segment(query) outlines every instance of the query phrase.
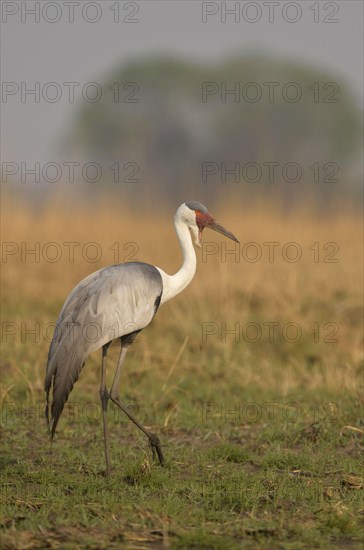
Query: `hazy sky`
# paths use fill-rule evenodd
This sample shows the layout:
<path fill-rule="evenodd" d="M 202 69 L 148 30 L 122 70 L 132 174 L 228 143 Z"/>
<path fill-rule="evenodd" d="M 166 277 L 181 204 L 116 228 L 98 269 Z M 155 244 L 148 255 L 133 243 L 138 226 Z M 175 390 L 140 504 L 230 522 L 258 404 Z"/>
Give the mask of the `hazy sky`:
<path fill-rule="evenodd" d="M 2 33 L 1 45 L 2 81 L 6 84 L 7 97 L 2 97 L 2 161 L 35 161 L 46 162 L 58 159 L 60 141 L 75 112 L 75 104 L 69 102 L 70 89 L 63 82 L 80 82 L 80 87 L 75 88 L 75 98 L 80 100 L 80 89 L 90 81 L 100 82 L 119 63 L 124 63 L 134 58 L 155 55 L 183 56 L 192 60 L 215 61 L 231 55 L 255 51 L 302 60 L 331 71 L 350 85 L 359 100 L 362 96 L 363 72 L 363 1 L 344 0 L 333 2 L 304 0 L 299 2 L 247 2 L 153 1 L 122 2 L 105 0 L 93 2 L 79 0 L 72 3 L 66 0 L 48 1 L 7 2 L 2 0 Z M 33 88 L 38 81 L 41 92 L 38 104 L 31 95 L 22 100 L 20 87 Z M 60 86 L 61 96 L 55 103 L 47 102 L 42 96 L 42 91 L 52 99 L 57 88 L 46 88 L 49 82 L 56 82 Z M 227 10 L 239 7 L 239 13 L 227 14 L 224 23 L 224 3 Z"/>

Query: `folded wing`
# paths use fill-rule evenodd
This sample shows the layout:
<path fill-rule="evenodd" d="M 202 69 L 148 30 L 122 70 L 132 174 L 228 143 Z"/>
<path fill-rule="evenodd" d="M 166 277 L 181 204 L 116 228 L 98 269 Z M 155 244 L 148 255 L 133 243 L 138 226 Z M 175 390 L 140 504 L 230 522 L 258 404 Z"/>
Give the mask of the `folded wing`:
<path fill-rule="evenodd" d="M 154 266 L 139 262 L 130 262 L 101 269 L 82 280 L 69 295 L 60 313 L 50 347 L 46 369 L 45 389 L 47 398 L 46 415 L 48 421 L 49 395 L 53 385 L 53 396 L 51 410 L 53 436 L 61 413 L 74 384 L 77 380 L 89 354 L 115 339 L 142 329 L 150 323 L 158 309 L 163 289 L 161 275 Z"/>

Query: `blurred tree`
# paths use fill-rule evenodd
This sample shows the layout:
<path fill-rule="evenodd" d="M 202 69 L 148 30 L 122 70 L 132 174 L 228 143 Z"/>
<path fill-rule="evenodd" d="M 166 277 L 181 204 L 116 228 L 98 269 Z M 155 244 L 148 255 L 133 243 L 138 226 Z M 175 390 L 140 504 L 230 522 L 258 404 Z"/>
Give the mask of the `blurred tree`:
<path fill-rule="evenodd" d="M 204 65 L 164 59 L 135 62 L 115 71 L 103 85 L 102 99 L 94 103 L 82 104 L 68 144 L 79 160 L 100 162 L 104 167 L 119 162 L 121 179 L 133 178 L 133 162 L 138 165 L 137 178 L 165 191 L 173 198 L 186 182 L 201 183 L 204 163 L 210 162 L 209 170 L 217 174 L 207 175 L 205 184 L 214 193 L 224 180 L 224 167 L 227 171 L 237 169 L 240 174 L 226 173 L 226 182 L 251 186 L 261 170 L 258 182 L 272 184 L 272 171 L 274 167 L 274 183 L 283 183 L 298 187 L 300 183 L 309 181 L 324 193 L 328 189 L 347 187 L 350 180 L 343 175 L 353 163 L 358 163 L 361 135 L 361 113 L 349 91 L 335 76 L 301 64 L 258 56 L 251 56 L 216 64 Z M 293 162 L 299 164 L 303 174 L 295 184 L 295 167 L 282 172 L 283 166 Z"/>

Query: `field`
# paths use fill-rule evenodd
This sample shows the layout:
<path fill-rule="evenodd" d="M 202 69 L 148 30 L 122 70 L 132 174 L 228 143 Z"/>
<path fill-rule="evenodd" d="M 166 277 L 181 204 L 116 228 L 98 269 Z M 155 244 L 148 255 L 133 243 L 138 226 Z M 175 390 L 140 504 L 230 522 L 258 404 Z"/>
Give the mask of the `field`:
<path fill-rule="evenodd" d="M 172 273 L 179 269 L 180 255 L 172 224 L 173 207 L 161 207 L 158 219 L 150 210 L 134 212 L 107 203 L 83 204 L 83 208 L 58 201 L 36 209 L 10 199 L 2 217 L 4 228 L 2 304 L 1 417 L 2 447 L 1 451 L 2 543 L 3 549 L 62 548 L 246 549 L 361 549 L 363 512 L 361 467 L 363 462 L 362 277 L 361 220 L 349 206 L 322 215 L 318 208 L 308 206 L 288 211 L 277 204 L 259 204 L 242 210 L 239 205 L 217 205 L 211 212 L 242 240 L 240 246 L 206 230 L 203 249 L 198 251 L 197 277 L 183 294 L 161 307 L 153 323 L 138 336 L 126 359 L 121 386 L 121 398 L 162 441 L 167 462 L 164 468 L 153 462 L 146 438 L 111 405 L 108 411 L 113 471 L 110 481 L 105 480 L 101 412 L 99 400 L 100 352 L 91 355 L 64 411 L 53 444 L 49 443 L 44 417 L 44 368 L 53 326 L 66 295 L 81 278 L 104 265 L 135 259 L 153 263 Z M 111 382 L 118 354 L 118 344 L 113 345 L 108 356 L 108 377 Z"/>

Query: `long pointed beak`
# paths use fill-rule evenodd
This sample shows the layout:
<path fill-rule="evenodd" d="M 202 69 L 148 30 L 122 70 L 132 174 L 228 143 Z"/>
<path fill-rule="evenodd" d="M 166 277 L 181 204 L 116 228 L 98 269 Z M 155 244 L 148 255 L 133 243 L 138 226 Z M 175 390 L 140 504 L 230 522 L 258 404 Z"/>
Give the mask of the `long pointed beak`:
<path fill-rule="evenodd" d="M 210 220 L 206 226 L 215 231 L 238 243 L 239 243 L 239 240 L 229 231 L 216 222 L 213 218 L 212 220 Z"/>

